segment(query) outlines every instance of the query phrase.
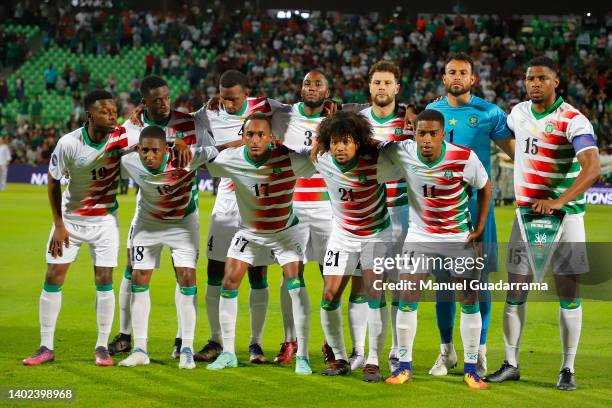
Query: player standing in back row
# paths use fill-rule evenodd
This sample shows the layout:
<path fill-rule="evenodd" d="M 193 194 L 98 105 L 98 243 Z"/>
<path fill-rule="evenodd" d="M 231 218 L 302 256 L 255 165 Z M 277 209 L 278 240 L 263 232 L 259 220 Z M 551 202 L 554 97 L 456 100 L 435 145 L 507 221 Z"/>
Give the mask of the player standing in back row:
<path fill-rule="evenodd" d="M 598 179 L 600 172 L 600 162 L 593 127 L 583 114 L 556 94 L 559 80 L 554 62 L 549 57 L 536 57 L 528 63 L 525 80 L 526 90 L 530 100 L 516 104 L 508 117 L 508 126 L 515 133 L 517 143 L 515 156 L 514 181 L 516 200 L 519 207 L 531 207 L 535 212 L 547 215 L 560 210 L 566 213 L 558 247 L 551 264 L 560 301 L 559 320 L 562 348 L 562 360 L 557 387 L 561 390 L 576 390 L 574 366 L 582 325 L 582 309 L 579 294 L 580 274 L 589 272 L 584 221 L 586 202 L 584 193 Z M 506 358 L 501 368 L 485 378 L 486 382 L 500 382 L 520 379 L 518 360 L 519 345 L 525 323 L 527 291 L 508 292 L 504 310 L 503 327 Z M 534 278 L 526 254 L 526 247 L 515 217 L 509 244 L 507 264 L 509 282 L 529 282 Z"/>

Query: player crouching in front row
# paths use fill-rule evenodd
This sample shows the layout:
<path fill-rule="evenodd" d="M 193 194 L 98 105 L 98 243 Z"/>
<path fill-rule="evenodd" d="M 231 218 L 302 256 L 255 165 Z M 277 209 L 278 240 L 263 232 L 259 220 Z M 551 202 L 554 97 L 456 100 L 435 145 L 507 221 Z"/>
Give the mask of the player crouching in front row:
<path fill-rule="evenodd" d="M 134 335 L 134 350 L 128 357 L 120 362 L 120 366 L 132 366 L 149 364 L 147 349 L 148 323 L 151 306 L 149 284 L 154 268 L 158 268 L 163 245 L 170 247 L 177 279 L 180 289 L 178 311 L 182 333 L 179 368 L 188 369 L 196 368 L 193 357 L 193 342 L 195 330 L 197 302 L 196 270 L 199 242 L 199 221 L 197 205 L 197 169 L 229 145 L 194 148 L 192 161 L 184 168 L 176 168 L 169 159 L 165 131 L 157 126 L 148 126 L 140 134 L 138 151 L 124 156 L 121 161 L 123 178 L 131 177 L 140 188 L 134 220 L 130 233 L 130 241 L 133 267 L 132 280 L 131 316 Z"/>

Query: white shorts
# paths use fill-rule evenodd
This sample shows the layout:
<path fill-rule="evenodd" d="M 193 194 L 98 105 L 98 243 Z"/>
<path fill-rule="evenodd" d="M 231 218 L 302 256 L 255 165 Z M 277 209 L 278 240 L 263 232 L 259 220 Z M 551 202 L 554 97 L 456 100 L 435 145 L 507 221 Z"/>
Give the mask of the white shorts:
<path fill-rule="evenodd" d="M 409 208 L 407 204 L 402 206 L 388 207 L 388 211 L 391 219 L 392 237 L 389 248 L 388 255 L 390 257 L 394 257 L 398 254 L 401 254 L 405 239 L 408 232 L 408 222 Z M 390 282 L 399 282 L 399 270 L 395 268 L 387 271 Z"/>
<path fill-rule="evenodd" d="M 584 218 L 582 214 L 567 214 L 564 219 L 562 230 L 556 250 L 552 257 L 551 261 L 553 273 L 561 275 L 583 274 L 589 272 L 588 256 L 585 242 L 586 238 L 584 223 Z M 517 219 L 515 218 L 508 246 L 507 269 L 509 273 L 521 275 L 531 275 L 532 273 L 526 251 L 526 245 L 522 237 Z"/>
<path fill-rule="evenodd" d="M 99 222 L 93 225 L 86 225 L 76 224 L 64 219 L 64 223 L 69 235 L 69 248 L 63 247 L 63 253 L 61 257 L 52 258 L 48 247 L 56 227 L 52 226 L 45 250 L 46 254 L 46 262 L 50 264 L 69 264 L 76 260 L 80 248 L 83 243 L 88 243 L 94 266 L 103 267 L 117 267 L 119 244 L 119 233 L 118 220 L 116 214 L 109 216 L 107 220 Z"/>
<path fill-rule="evenodd" d="M 182 222 L 165 223 L 148 220 L 136 220 L 131 233 L 131 261 L 133 269 L 146 270 L 159 268 L 162 249 L 166 244 L 170 249 L 174 267 L 195 268 L 199 254 L 199 220 L 198 213 L 194 212 L 186 217 Z"/>
<path fill-rule="evenodd" d="M 300 223 L 285 230 L 272 234 L 258 234 L 246 229 L 242 229 L 237 232 L 232 239 L 232 243 L 229 248 L 227 253 L 227 257 L 237 259 L 247 263 L 252 266 L 256 266 L 254 263 L 256 259 L 276 259 L 278 264 L 282 266 L 291 262 L 299 262 L 303 260 L 303 251 L 299 233 Z"/>
<path fill-rule="evenodd" d="M 365 238 L 359 238 L 348 237 L 344 234 L 339 233 L 337 229 L 333 229 L 327 244 L 323 275 L 344 276 L 362 276 L 362 270 L 373 270 L 374 266 L 374 258 L 383 258 L 387 257 L 389 249 L 389 243 L 392 238 L 392 232 L 390 227 L 373 236 Z"/>
<path fill-rule="evenodd" d="M 239 230 L 240 216 L 236 200 L 230 199 L 218 198 L 215 202 L 212 212 L 208 233 L 207 242 L 207 258 L 214 261 L 225 262 L 232 239 Z M 261 256 L 253 260 L 253 266 L 265 266 L 276 263 L 274 259 L 269 253 L 265 254 L 262 253 Z"/>
<path fill-rule="evenodd" d="M 302 238 L 301 243 L 304 250 L 304 264 L 311 261 L 323 265 L 326 246 L 332 226 L 331 222 L 332 216 L 332 211 L 330 203 L 326 201 L 320 204 L 308 205 L 294 204 L 294 210 L 299 220 L 299 225 L 300 233 Z"/>

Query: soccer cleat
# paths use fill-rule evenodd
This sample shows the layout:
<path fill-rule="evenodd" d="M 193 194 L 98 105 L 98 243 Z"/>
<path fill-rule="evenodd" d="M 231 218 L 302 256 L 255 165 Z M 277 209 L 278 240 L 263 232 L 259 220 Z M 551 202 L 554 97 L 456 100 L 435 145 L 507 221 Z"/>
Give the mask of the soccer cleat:
<path fill-rule="evenodd" d="M 179 369 L 192 369 L 196 368 L 196 367 L 193 356 L 193 352 L 191 348 L 187 347 L 181 349 L 179 357 Z"/>
<path fill-rule="evenodd" d="M 375 365 L 370 364 L 366 364 L 365 368 L 363 370 L 363 376 L 362 378 L 364 382 L 382 382 L 383 380 L 379 367 Z"/>
<path fill-rule="evenodd" d="M 335 361 L 336 361 L 334 353 L 332 348 L 325 342 L 322 347 L 322 351 L 324 362 L 324 363 L 328 365 L 331 364 Z"/>
<path fill-rule="evenodd" d="M 465 373 L 463 380 L 463 381 L 470 389 L 485 390 L 491 388 L 475 373 Z"/>
<path fill-rule="evenodd" d="M 260 345 L 255 343 L 249 346 L 250 360 L 251 363 L 256 364 L 264 364 L 268 361 L 267 360 Z"/>
<path fill-rule="evenodd" d="M 23 365 L 29 366 L 33 366 L 40 365 L 45 363 L 54 361 L 55 358 L 54 351 L 49 349 L 45 346 L 41 346 L 31 357 L 27 358 L 22 361 Z"/>
<path fill-rule="evenodd" d="M 228 352 L 222 352 L 213 363 L 208 364 L 206 368 L 209 370 L 221 370 L 227 368 L 233 368 L 237 367 L 238 363 L 237 357 L 235 355 Z"/>
<path fill-rule="evenodd" d="M 334 360 L 333 362 L 329 363 L 327 369 L 320 373 L 325 376 L 346 376 L 351 374 L 351 368 L 349 363 L 345 360 Z"/>
<path fill-rule="evenodd" d="M 290 364 L 292 361 L 293 355 L 295 355 L 297 351 L 297 341 L 292 341 L 286 342 L 281 343 L 281 348 L 278 354 L 274 359 L 274 363 L 283 365 Z"/>
<path fill-rule="evenodd" d="M 399 358 L 395 356 L 390 356 L 388 361 L 389 367 L 389 371 L 392 373 L 399 369 L 400 361 L 399 363 Z"/>
<path fill-rule="evenodd" d="M 394 371 L 390 377 L 385 380 L 385 384 L 396 385 L 400 385 L 412 380 L 412 372 L 407 369 L 399 369 Z"/>
<path fill-rule="evenodd" d="M 309 362 L 307 358 L 303 356 L 296 356 L 296 362 L 295 373 L 301 375 L 308 375 L 312 374 L 312 370 L 310 366 Z"/>
<path fill-rule="evenodd" d="M 108 345 L 108 351 L 111 356 L 121 352 L 129 352 L 131 349 L 131 335 L 127 334 L 119 333 Z"/>
<path fill-rule="evenodd" d="M 210 339 L 207 344 L 198 352 L 194 354 L 194 360 L 200 362 L 210 362 L 215 361 L 218 357 L 223 351 L 223 347 L 218 343 Z"/>
<path fill-rule="evenodd" d="M 148 354 L 143 350 L 139 348 L 135 348 L 133 352 L 126 358 L 118 363 L 119 366 L 129 367 L 133 367 L 139 365 L 149 365 L 150 361 Z"/>
<path fill-rule="evenodd" d="M 479 353 L 478 355 L 477 364 L 477 373 L 479 377 L 483 378 L 486 376 L 487 372 L 487 361 L 486 354 Z"/>
<path fill-rule="evenodd" d="M 112 366 L 113 362 L 110 354 L 107 348 L 102 346 L 100 346 L 96 348 L 95 353 L 95 365 L 98 366 Z"/>
<path fill-rule="evenodd" d="M 439 376 L 443 376 L 448 374 L 448 370 L 457 366 L 457 356 L 455 351 L 451 350 L 450 354 L 444 354 L 440 353 L 431 369 L 429 371 L 429 375 Z"/>
<path fill-rule="evenodd" d="M 175 359 L 175 360 L 180 358 L 180 354 L 182 350 L 182 339 L 180 338 L 175 338 L 173 348 L 171 355 L 171 358 Z"/>
<path fill-rule="evenodd" d="M 349 358 L 349 362 L 351 367 L 351 370 L 354 371 L 365 366 L 365 359 L 364 355 L 360 354 L 358 354 L 354 348 Z"/>
<path fill-rule="evenodd" d="M 516 381 L 520 379 L 520 373 L 519 368 L 511 365 L 505 360 L 500 369 L 489 375 L 484 378 L 484 382 L 499 383 L 510 380 L 512 381 Z"/>
<path fill-rule="evenodd" d="M 568 391 L 576 390 L 577 387 L 575 377 L 575 373 L 572 373 L 570 369 L 566 367 L 561 370 L 559 374 L 559 378 L 557 384 L 557 389 L 561 390 Z"/>

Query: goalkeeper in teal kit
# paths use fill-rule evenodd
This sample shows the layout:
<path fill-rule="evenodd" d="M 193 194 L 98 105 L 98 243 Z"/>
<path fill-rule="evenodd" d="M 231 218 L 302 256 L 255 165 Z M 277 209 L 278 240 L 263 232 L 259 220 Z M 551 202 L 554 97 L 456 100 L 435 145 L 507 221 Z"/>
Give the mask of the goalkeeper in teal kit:
<path fill-rule="evenodd" d="M 445 119 L 446 139 L 450 142 L 473 149 L 491 178 L 491 140 L 513 159 L 514 155 L 514 140 L 511 132 L 506 123 L 506 115 L 498 106 L 471 94 L 470 89 L 475 81 L 473 62 L 466 53 L 451 54 L 446 62 L 443 81 L 448 93 L 445 97 L 428 105 L 426 109 L 433 109 L 442 113 Z M 438 291 L 436 295 L 436 313 L 441 342 L 441 352 L 429 373 L 433 375 L 445 375 L 457 364 L 457 357 L 452 343 L 453 325 L 455 318 L 455 299 L 453 291 Z M 498 270 L 497 235 L 492 201 L 483 237 L 483 253 L 486 259 L 481 281 L 487 282 L 489 273 Z M 478 376 L 486 375 L 486 341 L 491 309 L 490 293 L 482 290 L 479 294 L 482 326 L 478 359 Z M 477 220 L 477 203 L 475 194 L 470 198 L 469 209 L 472 220 Z"/>

